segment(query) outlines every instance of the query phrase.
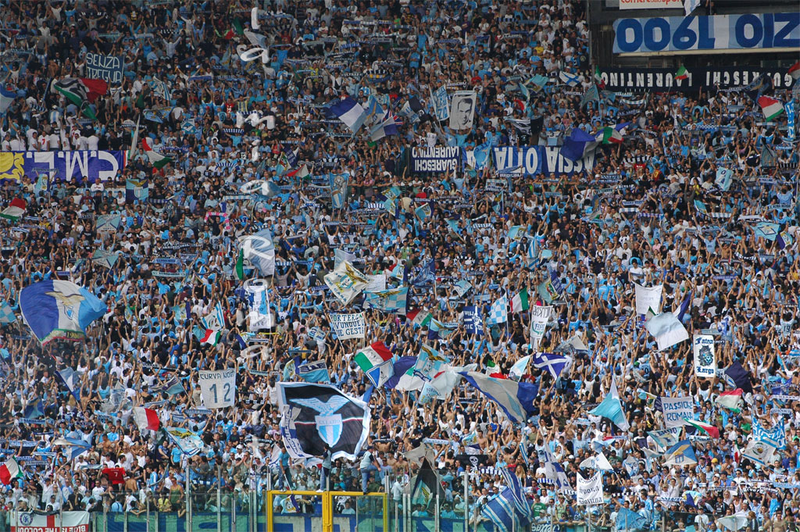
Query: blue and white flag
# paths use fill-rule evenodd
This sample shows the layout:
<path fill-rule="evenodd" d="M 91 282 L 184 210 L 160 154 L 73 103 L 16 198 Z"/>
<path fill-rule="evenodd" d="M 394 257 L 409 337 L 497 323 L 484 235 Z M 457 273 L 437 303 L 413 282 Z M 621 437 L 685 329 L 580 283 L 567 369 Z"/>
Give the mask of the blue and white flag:
<path fill-rule="evenodd" d="M 468 334 L 479 335 L 483 335 L 483 321 L 480 309 L 480 307 L 473 305 L 469 306 L 465 306 L 463 310 L 463 320 L 465 329 Z"/>
<path fill-rule="evenodd" d="M 550 484 L 555 485 L 558 492 L 562 492 L 573 495 L 574 491 L 569 484 L 569 480 L 561 464 L 557 462 L 547 446 L 545 446 L 544 454 L 545 458 L 544 462 L 545 468 L 545 475 Z"/>
<path fill-rule="evenodd" d="M 91 444 L 81 439 L 62 437 L 53 441 L 53 446 L 59 446 L 64 448 L 62 452 L 67 456 L 68 460 L 72 460 L 81 454 L 88 451 L 92 447 Z"/>
<path fill-rule="evenodd" d="M 378 123 L 370 129 L 369 134 L 370 140 L 374 142 L 388 136 L 398 135 L 399 131 L 397 125 L 397 121 L 393 114 L 388 110 L 380 119 Z"/>
<path fill-rule="evenodd" d="M 507 532 L 515 530 L 525 530 L 530 524 L 532 511 L 526 497 L 522 490 L 522 486 L 518 478 L 504 467 L 498 470 L 504 480 L 505 488 L 497 495 L 490 499 L 481 511 L 481 515 L 493 523 L 496 530 Z"/>
<path fill-rule="evenodd" d="M 487 322 L 491 325 L 501 324 L 507 322 L 507 312 L 508 304 L 507 297 L 503 295 L 491 305 Z"/>
<path fill-rule="evenodd" d="M 790 142 L 794 141 L 796 136 L 795 125 L 795 104 L 794 99 L 790 99 L 784 106 L 786 112 L 787 118 L 787 138 Z"/>
<path fill-rule="evenodd" d="M 563 71 L 559 73 L 559 80 L 563 83 L 570 87 L 577 87 L 580 83 L 579 75 L 571 74 Z"/>
<path fill-rule="evenodd" d="M 660 430 L 650 431 L 647 433 L 656 444 L 662 451 L 673 446 L 678 443 L 681 430 L 682 430 L 682 426 L 678 426 Z"/>
<path fill-rule="evenodd" d="M 408 290 L 408 286 L 403 286 L 396 288 L 373 292 L 365 292 L 364 308 L 373 308 L 387 312 L 397 313 L 401 315 L 405 315 L 406 309 Z"/>
<path fill-rule="evenodd" d="M 610 391 L 601 404 L 590 412 L 591 415 L 603 417 L 610 420 L 622 430 L 627 431 L 630 427 L 625 415 L 619 396 L 616 384 L 612 374 L 612 382 Z"/>
<path fill-rule="evenodd" d="M 20 309 L 25 321 L 42 344 L 55 339 L 80 340 L 85 337 L 85 329 L 95 320 L 102 317 L 107 311 L 106 305 L 89 291 L 71 282 L 56 280 L 45 280 L 26 287 L 21 291 L 19 298 Z"/>
<path fill-rule="evenodd" d="M 367 106 L 365 110 L 366 117 L 371 123 L 375 123 L 384 113 L 383 109 L 375 96 L 371 94 L 368 99 Z"/>
<path fill-rule="evenodd" d="M 560 151 L 560 155 L 573 161 L 579 161 L 589 154 L 597 147 L 598 143 L 595 137 L 585 132 L 579 128 L 574 128 L 570 135 L 566 138 Z"/>
<path fill-rule="evenodd" d="M 354 134 L 360 129 L 366 120 L 367 114 L 363 108 L 351 97 L 347 97 L 335 102 L 326 109 L 329 118 L 337 118 L 343 122 Z"/>
<path fill-rule="evenodd" d="M 460 373 L 470 384 L 499 406 L 510 420 L 515 423 L 524 423 L 534 411 L 533 403 L 538 394 L 538 387 L 532 384 L 503 379 L 492 378 L 482 373 L 472 371 Z"/>
<path fill-rule="evenodd" d="M 752 434 L 756 441 L 760 441 L 779 449 L 786 449 L 787 442 L 783 420 L 781 417 L 772 429 L 765 429 L 760 423 L 757 418 L 754 417 L 752 427 Z"/>
<path fill-rule="evenodd" d="M 562 355 L 549 353 L 539 353 L 534 356 L 533 361 L 534 367 L 541 369 L 547 369 L 548 371 L 554 379 L 558 379 L 561 373 L 571 360 L 570 357 Z"/>
<path fill-rule="evenodd" d="M 676 465 L 680 466 L 697 464 L 696 456 L 689 440 L 684 440 L 679 442 L 667 450 L 664 456 L 665 459 L 663 465 L 667 466 Z"/>
<path fill-rule="evenodd" d="M 257 233 L 250 235 L 241 238 L 240 243 L 244 259 L 246 259 L 259 271 L 261 275 L 268 276 L 274 275 L 275 271 L 275 251 L 274 244 L 270 229 L 263 229 Z"/>
<path fill-rule="evenodd" d="M 446 339 L 451 334 L 457 330 L 458 326 L 457 324 L 439 322 L 441 321 L 432 318 L 428 326 L 428 340 L 437 339 Z"/>
<path fill-rule="evenodd" d="M 450 113 L 450 100 L 445 86 L 442 86 L 431 94 L 431 100 L 435 116 L 439 122 L 443 122 L 449 119 Z"/>
<path fill-rule="evenodd" d="M 317 383 L 330 383 L 330 378 L 328 369 L 324 360 L 319 360 L 321 361 L 309 362 L 303 364 L 296 368 L 296 375 L 306 382 Z"/>

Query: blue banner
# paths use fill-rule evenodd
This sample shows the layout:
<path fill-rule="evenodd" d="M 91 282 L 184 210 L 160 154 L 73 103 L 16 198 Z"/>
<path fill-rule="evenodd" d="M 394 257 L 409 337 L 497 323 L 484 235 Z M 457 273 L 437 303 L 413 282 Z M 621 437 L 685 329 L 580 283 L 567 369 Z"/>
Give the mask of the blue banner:
<path fill-rule="evenodd" d="M 563 174 L 570 175 L 592 170 L 594 166 L 595 156 L 593 152 L 580 160 L 574 161 L 560 155 L 560 147 L 530 146 L 528 147 L 498 147 L 493 149 L 495 167 L 499 173 L 503 172 L 521 174 L 526 176 L 542 174 Z"/>
<path fill-rule="evenodd" d="M 51 151 L 47 152 L 27 151 L 0 152 L 0 180 L 12 180 L 19 181 L 25 176 L 29 176 L 34 180 L 41 173 L 55 172 L 50 174 L 50 180 L 66 181 L 73 180 L 79 182 L 85 180 L 93 182 L 99 179 L 105 181 L 113 178 L 125 167 L 126 156 L 124 151 L 85 151 Z"/>
<path fill-rule="evenodd" d="M 124 64 L 122 56 L 103 55 L 95 53 L 87 52 L 86 57 L 86 77 L 88 78 L 105 80 L 109 83 L 121 83 L 123 78 L 123 72 Z"/>
<path fill-rule="evenodd" d="M 751 50 L 785 48 L 797 49 L 800 45 L 800 11 L 790 13 L 772 13 L 686 17 L 626 18 L 616 20 L 613 24 L 615 35 L 613 53 L 684 52 L 688 50 L 717 50 L 740 49 Z"/>

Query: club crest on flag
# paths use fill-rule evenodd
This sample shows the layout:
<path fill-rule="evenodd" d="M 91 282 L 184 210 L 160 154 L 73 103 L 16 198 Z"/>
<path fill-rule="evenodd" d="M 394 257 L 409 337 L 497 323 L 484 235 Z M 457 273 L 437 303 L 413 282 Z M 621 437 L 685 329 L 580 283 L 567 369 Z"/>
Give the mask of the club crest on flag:
<path fill-rule="evenodd" d="M 296 399 L 297 403 L 312 409 L 320 413 L 315 419 L 317 426 L 317 432 L 325 443 L 332 447 L 336 445 L 341 437 L 343 424 L 341 415 L 334 413 L 348 402 L 344 397 L 338 396 L 333 396 L 326 402 L 315 398 L 303 399 Z"/>

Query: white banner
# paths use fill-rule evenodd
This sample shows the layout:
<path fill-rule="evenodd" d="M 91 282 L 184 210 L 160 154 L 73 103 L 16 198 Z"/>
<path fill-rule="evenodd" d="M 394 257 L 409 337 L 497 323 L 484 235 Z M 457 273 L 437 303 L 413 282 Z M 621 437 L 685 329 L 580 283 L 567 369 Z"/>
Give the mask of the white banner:
<path fill-rule="evenodd" d="M 690 397 L 674 397 L 676 398 L 661 397 L 663 417 L 664 417 L 664 424 L 666 428 L 679 427 L 685 424 L 684 419 L 694 419 L 694 400 Z"/>
<path fill-rule="evenodd" d="M 582 475 L 578 474 L 577 479 L 577 504 L 588 506 L 603 504 L 604 500 L 601 474 L 599 472 L 588 479 L 584 479 Z"/>
<path fill-rule="evenodd" d="M 530 309 L 531 316 L 530 339 L 532 345 L 537 346 L 543 337 L 552 311 L 552 306 L 532 306 Z"/>
<path fill-rule="evenodd" d="M 215 371 L 199 371 L 199 383 L 204 404 L 206 408 L 224 408 L 234 406 L 235 402 L 236 388 L 236 372 L 232 369 L 227 370 Z"/>
<path fill-rule="evenodd" d="M 366 328 L 366 322 L 363 313 L 355 314 L 329 314 L 330 324 L 338 339 L 343 340 L 354 338 L 365 338 Z"/>
<path fill-rule="evenodd" d="M 644 326 L 646 330 L 652 334 L 656 339 L 659 351 L 665 350 L 681 342 L 689 339 L 689 335 L 685 328 L 672 312 L 666 312 L 653 317 L 646 322 Z"/>
<path fill-rule="evenodd" d="M 644 287 L 635 283 L 636 309 L 637 315 L 643 315 L 647 314 L 648 310 L 652 310 L 655 315 L 660 314 L 662 290 L 664 285 L 660 285 L 652 287 Z"/>
<path fill-rule="evenodd" d="M 386 276 L 382 274 L 376 275 L 366 275 L 368 283 L 364 290 L 365 292 L 372 293 L 384 291 L 386 290 Z"/>
<path fill-rule="evenodd" d="M 11 512 L 10 526 L 11 532 L 51 532 L 55 531 L 70 532 L 89 532 L 90 526 L 90 516 L 89 512 L 83 511 L 66 511 L 59 513 L 48 515 L 37 514 L 29 512 L 20 511 L 18 512 Z"/>
<path fill-rule="evenodd" d="M 476 102 L 476 93 L 473 91 L 457 91 L 452 95 L 449 122 L 449 126 L 451 130 L 462 131 L 472 129 L 475 114 Z"/>
<path fill-rule="evenodd" d="M 715 354 L 714 337 L 710 335 L 706 335 L 694 334 L 693 339 L 694 363 L 696 376 L 715 379 L 716 373 L 716 361 Z"/>

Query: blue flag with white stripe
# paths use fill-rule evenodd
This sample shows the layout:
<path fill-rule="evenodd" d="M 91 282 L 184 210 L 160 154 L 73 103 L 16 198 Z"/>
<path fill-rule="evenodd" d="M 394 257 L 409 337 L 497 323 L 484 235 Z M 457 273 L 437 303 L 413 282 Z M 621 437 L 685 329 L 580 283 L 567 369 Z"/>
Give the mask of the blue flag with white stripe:
<path fill-rule="evenodd" d="M 529 383 L 517 382 L 512 380 L 491 378 L 480 372 L 461 372 L 460 374 L 474 387 L 499 406 L 510 420 L 515 423 L 523 423 L 534 411 L 533 403 L 538 393 L 538 386 Z"/>

